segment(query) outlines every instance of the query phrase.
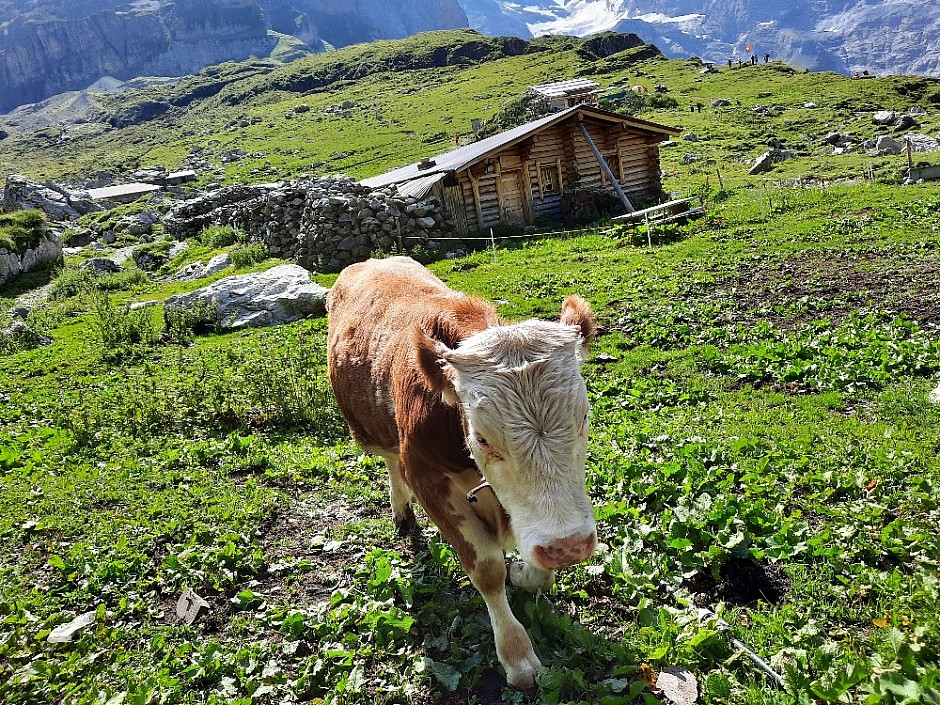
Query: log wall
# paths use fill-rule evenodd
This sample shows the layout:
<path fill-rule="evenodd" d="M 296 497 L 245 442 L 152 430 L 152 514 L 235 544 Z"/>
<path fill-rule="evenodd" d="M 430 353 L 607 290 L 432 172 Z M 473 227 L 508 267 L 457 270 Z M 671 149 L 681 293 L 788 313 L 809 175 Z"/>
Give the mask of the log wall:
<path fill-rule="evenodd" d="M 454 215 L 458 233 L 469 234 L 494 226 L 504 220 L 501 210 L 500 175 L 502 171 L 520 170 L 524 194 L 525 221 L 530 223 L 538 216 L 561 216 L 562 193 L 566 190 L 580 188 L 603 188 L 610 185 L 575 120 L 571 119 L 543 130 L 522 143 L 510 146 L 503 151 L 457 174 L 458 185 L 444 188 L 444 203 Z M 662 192 L 658 144 L 659 135 L 630 131 L 620 124 L 612 125 L 585 117 L 584 125 L 628 196 L 657 195 Z M 543 177 L 545 168 L 553 169 L 557 180 L 552 190 Z"/>

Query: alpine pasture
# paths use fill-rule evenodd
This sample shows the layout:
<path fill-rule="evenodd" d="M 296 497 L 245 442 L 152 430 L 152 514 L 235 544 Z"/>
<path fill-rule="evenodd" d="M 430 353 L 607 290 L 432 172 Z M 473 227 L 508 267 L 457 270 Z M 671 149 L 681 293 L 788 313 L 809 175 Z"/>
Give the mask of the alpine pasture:
<path fill-rule="evenodd" d="M 198 103 L 145 127 L 95 134 L 51 148 L 35 135 L 4 140 L 0 163 L 73 173 L 109 159 L 176 166 L 197 138 L 215 149 L 268 153 L 226 166 L 220 178 L 247 180 L 255 167 L 268 177 L 300 172 L 316 159 L 361 177 L 447 148 L 454 123 L 489 116 L 526 85 L 561 72 L 668 85 L 674 101 L 636 107 L 639 116 L 695 132 L 700 141 L 663 148 L 666 190 L 704 197 L 706 218 L 646 237 L 603 221 L 428 264 L 448 286 L 493 300 L 505 319 L 555 318 L 564 297 L 576 292 L 590 301 L 601 331 L 583 368 L 592 409 L 587 461 L 588 492 L 595 506 L 600 549 L 588 563 L 559 572 L 557 587 L 536 597 L 510 587 L 510 601 L 544 666 L 534 695 L 506 687 L 482 599 L 425 516 L 415 540 L 399 538 L 391 518 L 384 463 L 353 445 L 328 387 L 325 318 L 265 329 L 223 332 L 163 318 L 162 307 L 128 308 L 205 284 L 171 282 L 159 275 L 221 251 L 239 252 L 239 272 L 276 265 L 235 234 L 209 230 L 155 276 L 136 269 L 95 277 L 79 272 L 73 255 L 62 270 L 25 275 L 0 290 L 0 311 L 46 284 L 49 296 L 30 311 L 28 324 L 52 342 L 0 346 L 0 701 L 7 703 L 605 703 L 663 702 L 655 675 L 680 668 L 696 676 L 700 703 L 940 703 L 940 407 L 927 400 L 940 375 L 940 188 L 936 182 L 902 186 L 905 156 L 833 155 L 818 140 L 833 129 L 874 137 L 870 111 L 922 105 L 924 131 L 940 126 L 940 86 L 928 79 L 897 77 L 859 81 L 771 64 L 701 76 L 695 62 L 588 56 L 561 40 L 549 52 L 387 74 L 377 69 L 295 96 L 274 81 L 367 50 L 350 48 L 247 79 L 238 101 Z M 754 178 L 745 172 L 771 136 L 797 148 L 797 156 Z M 383 131 L 373 110 L 339 119 L 322 111 L 347 99 L 402 122 Z M 754 649 L 785 679 L 781 689 L 731 643 L 732 635 Z M 383 53 L 459 41 L 446 33 L 378 45 Z M 234 130 L 222 126 L 239 112 L 263 114 L 268 122 Z M 742 103 L 690 113 L 688 101 L 729 97 Z M 292 117 L 286 133 L 285 109 L 304 100 L 312 110 Z"/>

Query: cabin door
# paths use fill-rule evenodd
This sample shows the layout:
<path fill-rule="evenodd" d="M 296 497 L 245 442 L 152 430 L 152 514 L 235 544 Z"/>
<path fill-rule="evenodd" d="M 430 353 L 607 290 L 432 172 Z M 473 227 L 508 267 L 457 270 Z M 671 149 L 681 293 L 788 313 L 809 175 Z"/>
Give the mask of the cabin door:
<path fill-rule="evenodd" d="M 525 222 L 524 197 L 522 182 L 522 173 L 520 169 L 500 172 L 498 184 L 498 190 L 500 210 L 500 220 L 506 223 L 521 224 Z"/>

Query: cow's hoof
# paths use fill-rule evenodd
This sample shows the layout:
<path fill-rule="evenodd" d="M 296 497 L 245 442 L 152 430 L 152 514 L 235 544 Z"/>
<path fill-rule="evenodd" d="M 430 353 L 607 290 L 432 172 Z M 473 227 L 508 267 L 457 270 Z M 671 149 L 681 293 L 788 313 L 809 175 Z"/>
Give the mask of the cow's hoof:
<path fill-rule="evenodd" d="M 414 534 L 417 530 L 417 522 L 412 505 L 408 503 L 400 514 L 396 514 L 394 519 L 399 535 L 404 537 Z"/>
<path fill-rule="evenodd" d="M 526 590 L 532 594 L 540 590 L 546 592 L 550 590 L 555 581 L 555 572 L 541 569 L 521 561 L 509 563 L 509 574 L 511 583 L 515 586 Z"/>
<path fill-rule="evenodd" d="M 531 692 L 535 690 L 536 686 L 536 677 L 542 666 L 538 659 L 533 652 L 512 667 L 505 666 L 507 674 L 507 681 L 509 685 L 518 689 Z"/>

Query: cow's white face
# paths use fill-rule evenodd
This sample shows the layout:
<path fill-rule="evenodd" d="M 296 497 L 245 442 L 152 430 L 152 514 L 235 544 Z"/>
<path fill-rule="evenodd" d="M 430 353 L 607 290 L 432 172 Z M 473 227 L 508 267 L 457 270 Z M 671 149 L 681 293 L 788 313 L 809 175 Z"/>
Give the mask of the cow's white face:
<path fill-rule="evenodd" d="M 440 350 L 456 399 L 462 406 L 467 429 L 467 444 L 473 456 L 511 520 L 516 545 L 523 559 L 549 571 L 582 562 L 591 555 L 596 543 L 596 530 L 592 506 L 585 490 L 585 457 L 590 412 L 585 385 L 580 373 L 581 329 L 576 326 L 532 320 L 513 325 L 487 328 L 462 342 L 455 350 Z"/>

